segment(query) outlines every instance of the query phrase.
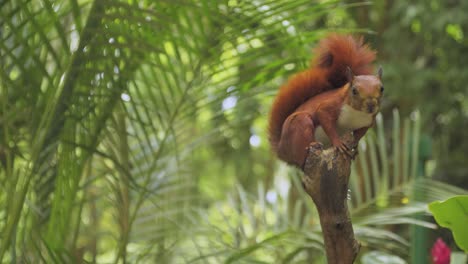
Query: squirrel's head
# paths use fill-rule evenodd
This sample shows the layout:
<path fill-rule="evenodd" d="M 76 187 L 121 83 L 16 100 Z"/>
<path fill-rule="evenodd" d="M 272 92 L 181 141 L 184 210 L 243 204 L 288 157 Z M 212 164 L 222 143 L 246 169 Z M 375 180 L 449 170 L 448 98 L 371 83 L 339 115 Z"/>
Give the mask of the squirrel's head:
<path fill-rule="evenodd" d="M 382 82 L 382 69 L 380 66 L 377 75 L 360 75 L 354 76 L 350 68 L 348 66 L 347 73 L 348 82 L 349 84 L 348 89 L 347 104 L 348 104 L 355 109 L 363 112 L 371 114 L 375 114 L 379 111 L 380 105 L 380 101 L 382 97 L 384 89 Z"/>

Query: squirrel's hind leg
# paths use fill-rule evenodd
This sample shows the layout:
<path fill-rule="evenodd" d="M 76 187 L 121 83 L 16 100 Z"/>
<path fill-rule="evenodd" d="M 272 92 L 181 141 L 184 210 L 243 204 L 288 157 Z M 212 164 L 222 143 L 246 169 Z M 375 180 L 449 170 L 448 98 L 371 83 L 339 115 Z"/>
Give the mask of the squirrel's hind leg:
<path fill-rule="evenodd" d="M 281 138 L 278 145 L 278 157 L 283 160 L 302 169 L 308 152 L 308 147 L 311 142 L 315 141 L 314 134 L 314 125 L 310 114 L 303 112 L 298 112 L 289 116 L 284 123 L 282 129 Z"/>

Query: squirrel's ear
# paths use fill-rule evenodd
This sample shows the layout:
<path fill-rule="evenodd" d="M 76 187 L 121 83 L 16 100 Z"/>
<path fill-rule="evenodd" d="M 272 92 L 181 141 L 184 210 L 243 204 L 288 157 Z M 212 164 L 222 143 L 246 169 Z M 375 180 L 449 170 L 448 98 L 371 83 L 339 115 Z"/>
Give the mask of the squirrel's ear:
<path fill-rule="evenodd" d="M 380 65 L 378 71 L 377 75 L 379 79 L 382 79 L 383 70 L 381 66 Z"/>
<path fill-rule="evenodd" d="M 346 77 L 348 82 L 351 83 L 353 81 L 354 77 L 354 75 L 350 67 L 348 65 L 346 68 Z"/>

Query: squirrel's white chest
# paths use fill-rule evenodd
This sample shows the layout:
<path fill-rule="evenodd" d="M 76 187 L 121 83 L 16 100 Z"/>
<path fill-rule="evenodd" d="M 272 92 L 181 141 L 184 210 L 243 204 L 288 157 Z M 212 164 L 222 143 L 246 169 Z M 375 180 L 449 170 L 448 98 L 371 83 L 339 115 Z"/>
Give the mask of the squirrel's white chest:
<path fill-rule="evenodd" d="M 362 111 L 357 110 L 346 104 L 342 108 L 339 117 L 337 121 L 337 126 L 339 130 L 354 130 L 359 128 L 366 127 L 371 125 L 373 120 L 373 115 Z"/>
<path fill-rule="evenodd" d="M 346 133 L 363 127 L 367 127 L 371 125 L 373 121 L 373 115 L 362 111 L 357 110 L 346 104 L 342 108 L 339 117 L 337 121 L 337 131 L 340 136 Z M 315 137 L 316 141 L 322 142 L 326 145 L 329 144 L 329 139 L 320 125 L 315 131 Z"/>

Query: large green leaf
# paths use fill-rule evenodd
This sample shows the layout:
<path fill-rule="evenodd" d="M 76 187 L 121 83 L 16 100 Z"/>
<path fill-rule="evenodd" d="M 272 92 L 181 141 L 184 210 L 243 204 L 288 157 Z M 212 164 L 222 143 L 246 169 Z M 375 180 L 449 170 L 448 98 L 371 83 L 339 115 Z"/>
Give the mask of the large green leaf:
<path fill-rule="evenodd" d="M 435 219 L 440 226 L 448 228 L 452 231 L 455 241 L 459 247 L 467 253 L 468 253 L 468 233 L 465 228 L 468 221 L 468 195 L 460 195 L 448 199 L 444 201 L 437 201 L 433 202 L 428 205 L 429 209 L 434 216 Z"/>

